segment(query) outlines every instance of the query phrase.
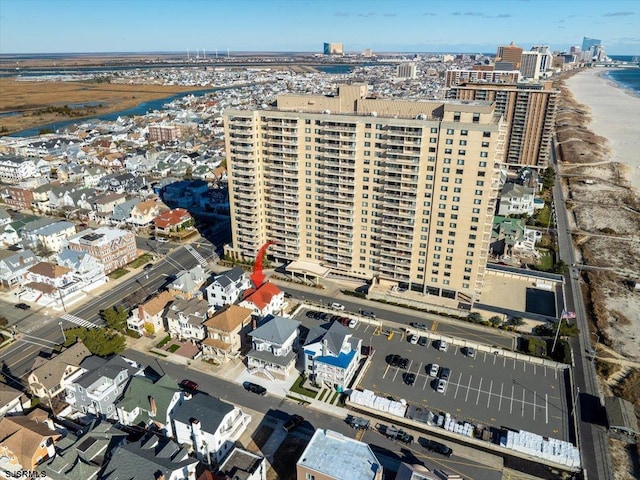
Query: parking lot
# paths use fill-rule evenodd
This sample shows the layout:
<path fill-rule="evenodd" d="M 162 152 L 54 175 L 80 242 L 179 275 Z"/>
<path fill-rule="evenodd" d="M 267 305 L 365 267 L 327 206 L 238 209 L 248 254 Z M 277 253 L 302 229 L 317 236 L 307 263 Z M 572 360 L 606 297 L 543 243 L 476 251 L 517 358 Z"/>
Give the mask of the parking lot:
<path fill-rule="evenodd" d="M 470 421 L 474 423 L 527 431 L 554 438 L 568 440 L 569 434 L 567 425 L 568 411 L 565 395 L 565 369 L 534 364 L 505 356 L 500 349 L 495 353 L 480 351 L 473 357 L 466 356 L 466 349 L 449 344 L 447 351 L 438 351 L 438 342 L 429 331 L 415 333 L 429 338 L 425 346 L 410 344 L 405 333 L 397 332 L 389 339 L 385 328 L 378 329 L 378 324 L 361 321 L 352 329 L 355 336 L 363 339 L 363 345 L 373 345 L 375 353 L 367 370 L 358 387 L 372 390 L 379 395 L 402 399 L 414 405 L 420 405 L 435 411 L 449 413 L 456 418 Z M 451 369 L 444 394 L 436 392 L 437 378 L 429 375 L 429 367 L 435 363 L 440 367 Z M 297 318 L 307 327 L 325 321 L 306 317 L 304 310 Z M 394 354 L 407 359 L 407 367 L 390 366 Z M 412 386 L 405 383 L 407 372 L 415 375 Z"/>

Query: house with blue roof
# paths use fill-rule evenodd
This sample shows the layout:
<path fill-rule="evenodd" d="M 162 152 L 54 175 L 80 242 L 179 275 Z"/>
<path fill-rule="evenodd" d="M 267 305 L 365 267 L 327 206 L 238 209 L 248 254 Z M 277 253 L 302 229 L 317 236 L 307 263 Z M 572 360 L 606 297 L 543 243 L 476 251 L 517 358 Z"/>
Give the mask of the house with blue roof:
<path fill-rule="evenodd" d="M 354 337 L 349 329 L 337 322 L 333 322 L 330 326 L 316 326 L 309 331 L 304 348 L 304 370 L 316 384 L 324 384 L 339 391 L 346 390 L 356 371 L 361 357 L 361 350 L 362 340 Z"/>

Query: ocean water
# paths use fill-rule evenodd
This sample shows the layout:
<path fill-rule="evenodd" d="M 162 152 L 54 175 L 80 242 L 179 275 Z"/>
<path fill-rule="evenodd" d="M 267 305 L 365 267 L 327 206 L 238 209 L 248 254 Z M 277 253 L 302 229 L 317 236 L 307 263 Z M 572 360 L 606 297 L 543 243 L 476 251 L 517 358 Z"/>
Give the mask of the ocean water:
<path fill-rule="evenodd" d="M 620 69 L 614 69 L 610 70 L 605 74 L 608 78 L 615 82 L 623 88 L 634 92 L 635 94 L 640 96 L 640 68 L 622 68 Z"/>

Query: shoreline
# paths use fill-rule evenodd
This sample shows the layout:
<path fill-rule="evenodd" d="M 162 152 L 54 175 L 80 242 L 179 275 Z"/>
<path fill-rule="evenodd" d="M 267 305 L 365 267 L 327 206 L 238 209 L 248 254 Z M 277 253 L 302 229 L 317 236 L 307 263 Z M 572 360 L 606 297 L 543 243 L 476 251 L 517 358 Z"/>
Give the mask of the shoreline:
<path fill-rule="evenodd" d="M 640 193 L 640 158 L 637 154 L 640 150 L 640 136 L 637 132 L 637 126 L 640 122 L 640 95 L 620 85 L 605 74 L 611 69 L 601 69 L 596 68 L 578 73 L 565 81 L 565 85 L 577 103 L 581 104 L 588 108 L 591 117 L 586 127 L 594 134 L 606 138 L 611 152 L 606 160 L 624 165 L 624 175 L 630 186 L 635 190 L 636 194 Z"/>

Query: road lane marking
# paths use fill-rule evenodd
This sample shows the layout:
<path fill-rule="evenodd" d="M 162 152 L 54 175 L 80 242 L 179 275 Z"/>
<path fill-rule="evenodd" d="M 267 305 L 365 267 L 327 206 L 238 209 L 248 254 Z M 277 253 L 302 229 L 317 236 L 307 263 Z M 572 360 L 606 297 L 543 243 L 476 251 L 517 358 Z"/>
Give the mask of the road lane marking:
<path fill-rule="evenodd" d="M 481 390 L 483 379 L 481 376 L 480 383 L 478 389 L 477 399 L 476 401 L 476 405 L 478 405 L 480 393 L 481 393 Z"/>
<path fill-rule="evenodd" d="M 470 387 L 472 379 L 472 375 L 471 374 L 469 381 L 469 383 L 467 387 L 467 390 L 465 398 L 465 402 L 467 402 L 468 397 L 470 389 Z"/>
<path fill-rule="evenodd" d="M 549 395 L 545 394 L 545 421 L 548 425 L 549 420 L 548 417 L 548 396 Z"/>
<path fill-rule="evenodd" d="M 533 394 L 534 399 L 533 406 L 533 419 L 535 422 L 536 410 L 536 393 L 534 390 L 534 396 Z"/>
<path fill-rule="evenodd" d="M 457 398 L 458 388 L 459 390 L 462 374 L 460 372 L 459 379 L 456 385 L 456 389 L 454 397 L 455 400 Z"/>
<path fill-rule="evenodd" d="M 501 386 L 500 394 L 499 407 L 499 412 L 501 409 L 501 405 L 503 397 L 503 391 L 504 383 L 502 383 Z"/>
<path fill-rule="evenodd" d="M 513 359 L 513 368 L 515 371 L 516 367 L 516 359 Z"/>
<path fill-rule="evenodd" d="M 558 370 L 557 368 L 553 370 L 555 370 L 555 378 L 557 381 L 558 377 Z"/>
<path fill-rule="evenodd" d="M 486 362 L 486 358 L 487 354 L 485 351 L 484 354 L 483 361 Z"/>
<path fill-rule="evenodd" d="M 506 357 L 507 356 L 503 357 L 503 368 L 506 368 Z"/>
<path fill-rule="evenodd" d="M 489 408 L 490 401 L 492 394 L 492 390 L 493 380 L 491 380 L 489 394 L 487 404 L 487 408 Z"/>
<path fill-rule="evenodd" d="M 523 391 L 522 408 L 522 412 L 521 416 L 523 417 L 524 416 L 525 402 L 525 398 L 526 392 L 523 386 L 522 391 Z"/>
<path fill-rule="evenodd" d="M 523 361 L 523 372 L 526 372 L 526 363 L 527 362 Z"/>

